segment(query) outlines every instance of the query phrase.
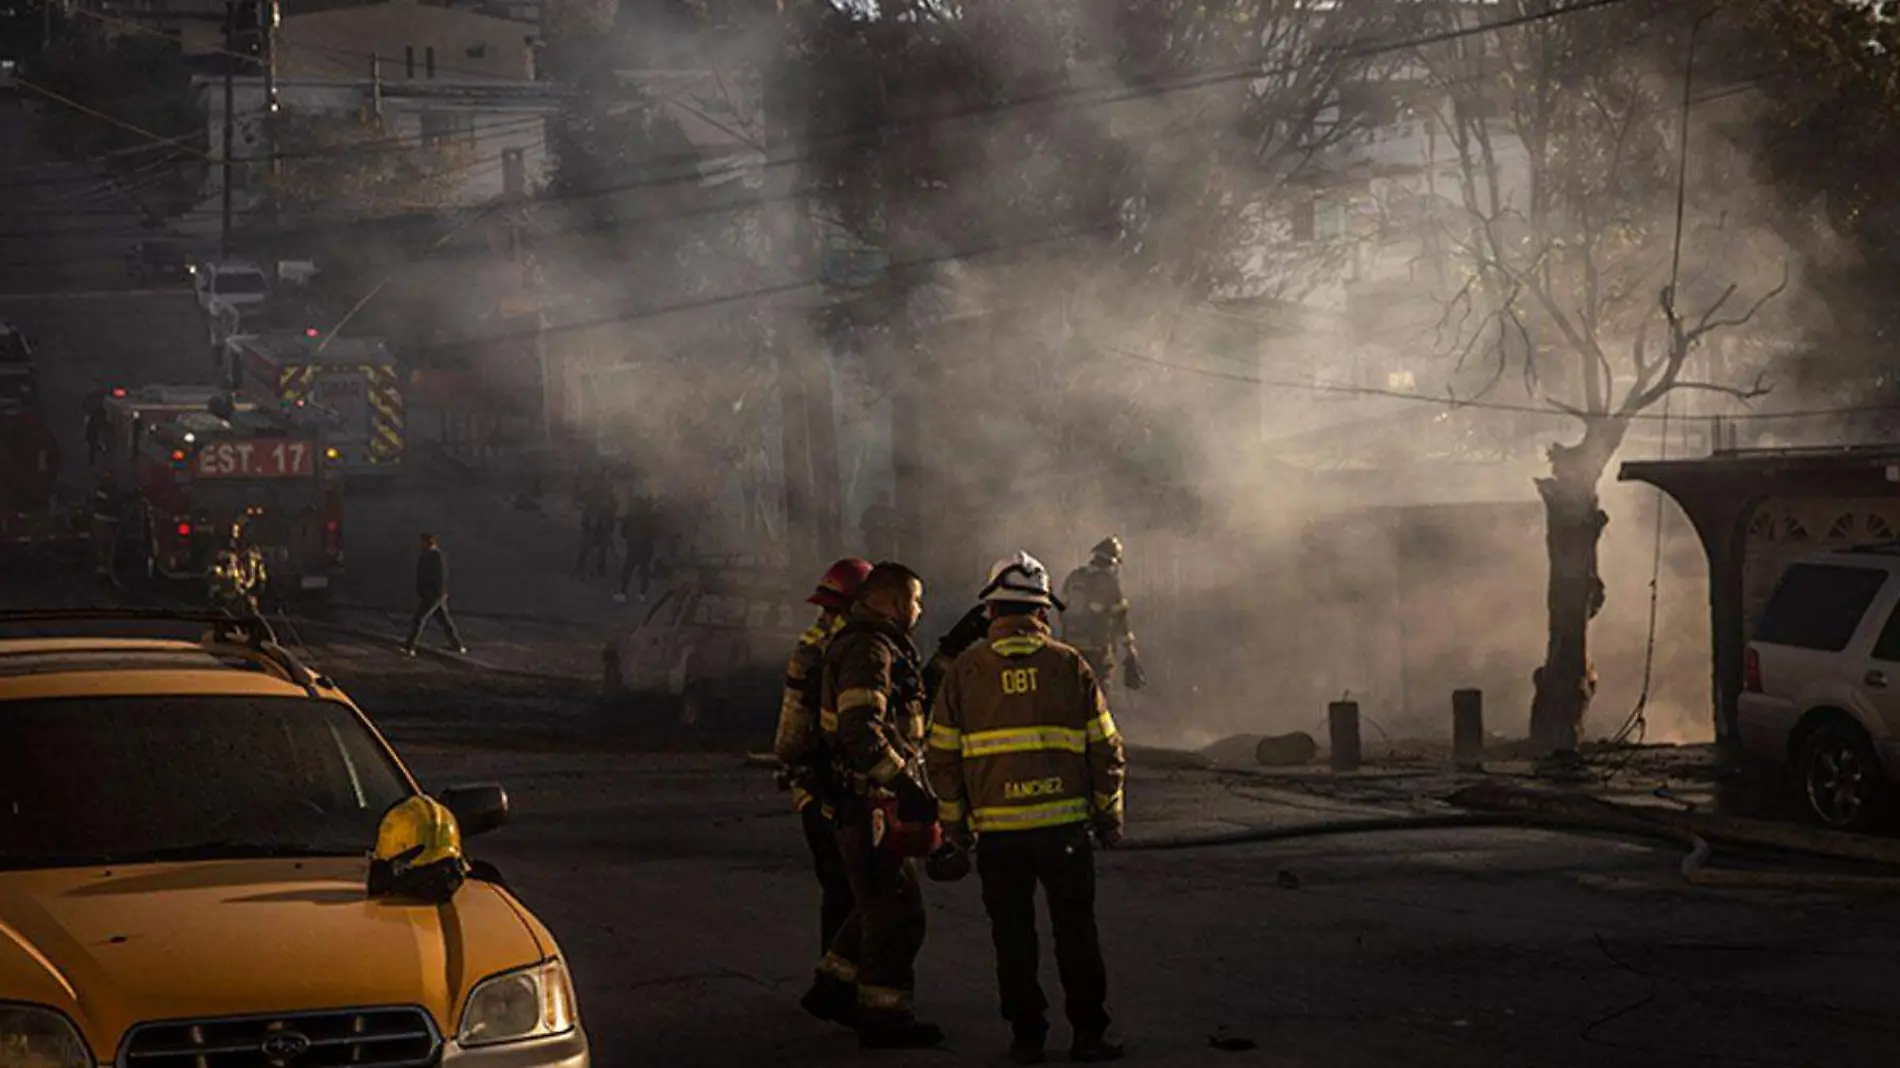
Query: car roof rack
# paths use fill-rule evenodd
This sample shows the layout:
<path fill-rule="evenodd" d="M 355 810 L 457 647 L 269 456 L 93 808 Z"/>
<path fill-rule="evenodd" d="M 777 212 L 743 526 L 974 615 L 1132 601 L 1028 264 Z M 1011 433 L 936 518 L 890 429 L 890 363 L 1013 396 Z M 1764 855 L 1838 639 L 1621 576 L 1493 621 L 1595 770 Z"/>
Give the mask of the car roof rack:
<path fill-rule="evenodd" d="M 0 626 L 40 623 L 103 622 L 164 623 L 195 623 L 211 627 L 210 641 L 215 644 L 240 646 L 265 658 L 285 672 L 292 682 L 316 695 L 322 680 L 280 644 L 268 621 L 259 615 L 240 616 L 232 612 L 212 609 L 129 608 L 68 608 L 0 610 Z"/>

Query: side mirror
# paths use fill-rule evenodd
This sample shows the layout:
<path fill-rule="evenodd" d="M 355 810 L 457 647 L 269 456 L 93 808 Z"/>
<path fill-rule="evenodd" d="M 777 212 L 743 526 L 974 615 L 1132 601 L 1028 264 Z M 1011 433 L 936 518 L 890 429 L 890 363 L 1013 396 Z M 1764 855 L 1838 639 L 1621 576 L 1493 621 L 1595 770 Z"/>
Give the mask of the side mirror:
<path fill-rule="evenodd" d="M 455 817 L 462 835 L 466 839 L 494 830 L 507 823 L 510 813 L 510 802 L 506 790 L 499 784 L 489 783 L 446 787 L 436 797 Z"/>

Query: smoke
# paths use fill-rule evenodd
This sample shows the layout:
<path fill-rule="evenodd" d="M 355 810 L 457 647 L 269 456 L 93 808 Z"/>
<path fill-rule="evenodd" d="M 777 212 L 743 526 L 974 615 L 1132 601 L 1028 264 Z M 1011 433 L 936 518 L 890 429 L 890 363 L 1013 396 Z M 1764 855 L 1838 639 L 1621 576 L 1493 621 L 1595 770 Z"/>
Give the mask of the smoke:
<path fill-rule="evenodd" d="M 543 212 L 535 256 L 566 302 L 551 339 L 562 433 L 593 441 L 687 521 L 700 551 L 752 550 L 798 568 L 866 549 L 857 518 L 879 492 L 892 495 L 910 525 L 902 554 L 931 581 L 927 638 L 959 617 L 993 559 L 1026 548 L 1060 577 L 1109 533 L 1127 543 L 1126 583 L 1151 688 L 1111 694 L 1133 739 L 1191 744 L 1234 732 L 1314 730 L 1331 699 L 1359 699 L 1375 733 L 1448 738 L 1452 690 L 1482 687 L 1493 732 L 1521 735 L 1547 633 L 1545 519 L 1531 479 L 1548 472 L 1542 448 L 1581 431 L 1548 403 L 1569 372 L 1546 365 L 1544 383 L 1517 387 L 1521 364 L 1474 371 L 1437 331 L 1458 282 L 1363 224 L 1352 202 L 1312 183 L 1345 172 L 1359 204 L 1383 219 L 1442 211 L 1457 195 L 1380 177 L 1403 146 L 1421 143 L 1433 114 L 1376 97 L 1347 107 L 1341 94 L 1392 73 L 1389 56 L 1346 58 L 1340 42 L 1399 38 L 1412 6 L 1257 0 L 1195 15 L 1187 5 L 884 7 L 877 18 L 839 8 L 792 23 L 777 18 L 676 46 L 705 69 L 670 96 L 635 77 L 618 108 L 590 114 L 589 145 L 615 144 L 607 174 L 568 175 L 560 211 Z M 1614 483 L 1614 463 L 1603 487 L 1605 609 L 1592 628 L 1598 688 L 1587 732 L 1668 741 L 1710 737 L 1708 582 L 1700 546 L 1676 507 L 1647 488 Z M 1624 458 L 1706 446 L 1706 420 L 1732 402 L 1701 397 L 1676 407 L 1674 427 L 1634 422 Z M 1776 319 L 1756 336 L 1698 350 L 1693 379 L 1759 367 L 1794 326 Z M 1349 303 L 1341 278 L 1371 278 L 1382 255 L 1395 293 L 1379 337 L 1363 337 L 1366 287 Z M 1686 294 L 1711 298 L 1733 244 L 1690 240 Z M 1476 380 L 1495 384 L 1485 397 L 1531 412 L 1444 406 L 1426 395 Z M 1284 58 L 1279 74 L 1216 77 L 1263 51 Z M 1753 216 L 1726 213 L 1717 228 L 1771 241 Z M 1711 125 L 1696 134 L 1745 153 L 1731 133 Z M 607 55 L 598 64 L 638 71 L 638 57 Z M 528 396 L 539 386 L 525 377 L 501 387 Z M 1666 197 L 1643 225 L 1665 227 Z M 1624 353 L 1629 331 L 1605 330 Z"/>

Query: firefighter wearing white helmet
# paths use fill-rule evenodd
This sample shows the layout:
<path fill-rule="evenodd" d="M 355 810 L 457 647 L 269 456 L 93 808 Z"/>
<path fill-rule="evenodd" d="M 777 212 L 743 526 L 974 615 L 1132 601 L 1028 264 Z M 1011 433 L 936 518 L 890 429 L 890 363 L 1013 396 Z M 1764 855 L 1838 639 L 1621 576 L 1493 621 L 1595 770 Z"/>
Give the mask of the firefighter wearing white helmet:
<path fill-rule="evenodd" d="M 1129 621 L 1130 606 L 1122 588 L 1119 573 L 1124 551 L 1120 538 L 1108 536 L 1091 549 L 1091 562 L 1070 572 L 1063 584 L 1063 594 L 1075 607 L 1062 609 L 1062 636 L 1085 654 L 1104 688 L 1110 688 L 1118 662 L 1127 665 L 1126 685 L 1136 692 L 1145 686 L 1145 676 Z"/>
<path fill-rule="evenodd" d="M 1106 975 L 1094 911 L 1094 873 L 1091 838 L 1107 847 L 1122 840 L 1125 749 L 1092 669 L 1080 651 L 1052 637 L 1047 612 L 1063 608 L 1042 563 L 1022 551 L 994 563 L 982 595 L 991 618 L 986 640 L 965 651 L 951 667 L 934 702 L 926 761 L 941 820 L 954 844 L 974 849 L 996 951 L 1003 1014 L 1012 1027 L 1011 1057 L 1023 1064 L 1044 1060 L 1048 1003 L 1038 981 L 1035 887 L 1045 887 L 1073 1041 L 1070 1058 L 1086 1063 L 1117 1059 L 1123 1048 L 1108 1038 Z"/>

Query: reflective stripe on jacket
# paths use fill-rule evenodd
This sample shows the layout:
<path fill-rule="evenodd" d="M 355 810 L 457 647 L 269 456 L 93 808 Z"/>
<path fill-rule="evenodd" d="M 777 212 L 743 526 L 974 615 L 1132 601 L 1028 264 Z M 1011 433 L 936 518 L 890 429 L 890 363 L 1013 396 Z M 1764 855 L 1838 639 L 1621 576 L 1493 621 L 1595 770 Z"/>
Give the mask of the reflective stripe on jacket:
<path fill-rule="evenodd" d="M 1125 749 L 1092 671 L 1077 649 L 1051 638 L 1048 626 L 1033 616 L 1009 616 L 992 622 L 988 641 L 968 649 L 953 665 L 933 706 L 926 760 L 942 818 L 947 822 L 967 821 L 977 833 L 1025 830 L 1100 819 L 1120 825 L 1124 808 Z"/>
<path fill-rule="evenodd" d="M 833 636 L 824 652 L 819 721 L 833 760 L 854 792 L 865 795 L 890 786 L 916 758 L 924 743 L 925 721 L 917 654 L 908 637 L 887 622 L 856 608 L 846 625 Z"/>
<path fill-rule="evenodd" d="M 799 772 L 809 771 L 827 760 L 820 723 L 820 691 L 824 648 L 845 621 L 842 616 L 829 620 L 821 617 L 799 637 L 789 658 L 774 743 L 774 753 L 781 764 L 794 774 L 792 794 L 795 812 L 816 800 L 799 782 Z"/>
<path fill-rule="evenodd" d="M 1129 606 L 1116 571 L 1091 564 L 1074 570 L 1065 580 L 1062 593 L 1068 609 L 1062 613 L 1062 640 L 1078 648 L 1094 650 L 1112 650 L 1120 643 L 1133 641 L 1129 620 Z"/>

